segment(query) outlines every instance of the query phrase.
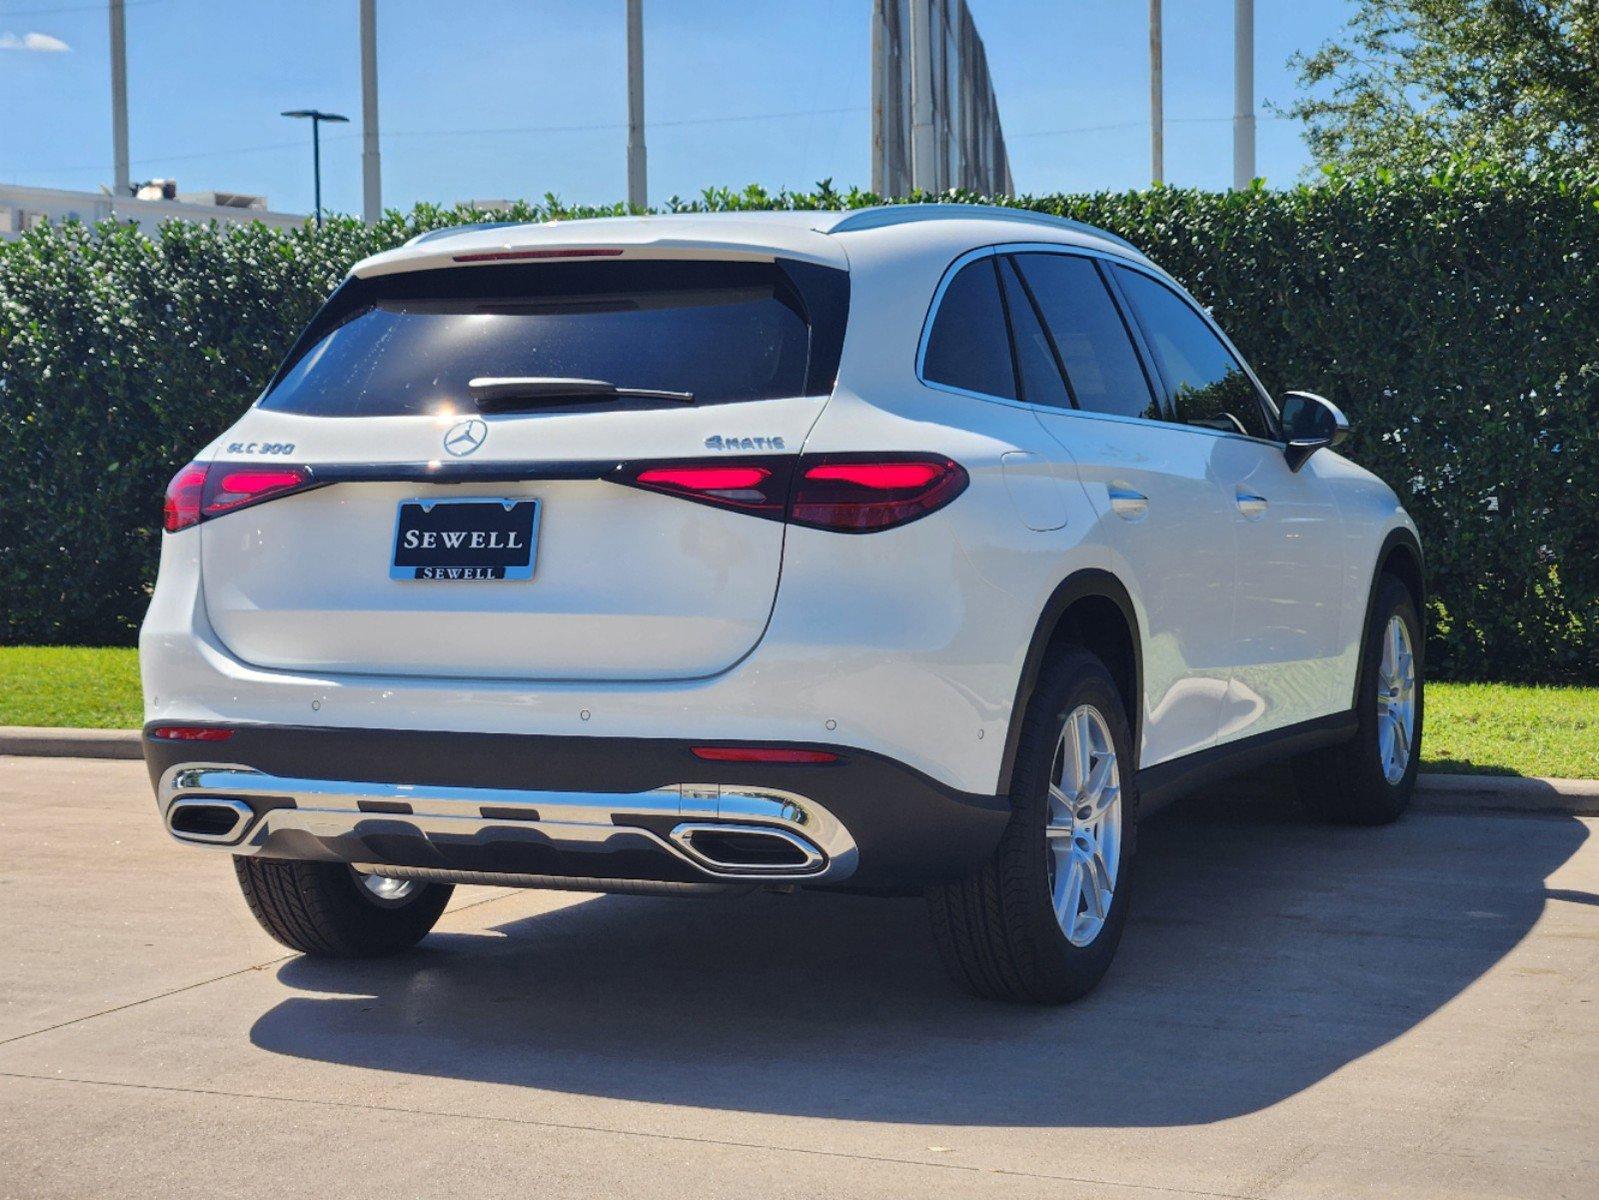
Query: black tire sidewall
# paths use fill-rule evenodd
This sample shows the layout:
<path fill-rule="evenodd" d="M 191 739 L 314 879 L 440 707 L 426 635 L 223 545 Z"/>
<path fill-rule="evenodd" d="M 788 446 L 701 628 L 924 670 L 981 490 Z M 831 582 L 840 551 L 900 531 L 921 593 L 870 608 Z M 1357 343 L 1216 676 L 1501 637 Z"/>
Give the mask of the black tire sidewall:
<path fill-rule="evenodd" d="M 1136 852 L 1138 804 L 1135 756 L 1122 698 L 1111 675 L 1098 658 L 1087 651 L 1075 651 L 1064 657 L 1041 681 L 1028 716 L 1011 794 L 1015 811 L 1000 853 L 1027 875 L 1026 911 L 1020 914 L 1036 952 L 1036 969 L 1053 994 L 1075 996 L 1087 991 L 1104 974 L 1114 956 L 1127 917 Z M 1122 813 L 1121 849 L 1111 907 L 1100 933 L 1088 946 L 1075 946 L 1068 940 L 1055 917 L 1048 871 L 1048 852 L 1044 830 L 1049 818 L 1048 788 L 1058 742 L 1068 716 L 1083 704 L 1095 708 L 1110 732 L 1119 767 Z"/>
<path fill-rule="evenodd" d="M 1370 806 L 1383 815 L 1401 813 L 1410 802 L 1419 768 L 1424 727 L 1425 697 L 1424 645 L 1419 615 L 1407 588 L 1392 575 L 1384 575 L 1379 585 L 1376 600 L 1365 635 L 1359 693 L 1356 708 L 1359 729 L 1356 740 L 1360 788 L 1375 803 Z M 1397 783 L 1389 783 L 1382 766 L 1377 696 L 1380 681 L 1383 644 L 1389 622 L 1397 614 L 1405 623 L 1410 636 L 1416 683 L 1416 708 L 1409 757 L 1404 773 Z"/>

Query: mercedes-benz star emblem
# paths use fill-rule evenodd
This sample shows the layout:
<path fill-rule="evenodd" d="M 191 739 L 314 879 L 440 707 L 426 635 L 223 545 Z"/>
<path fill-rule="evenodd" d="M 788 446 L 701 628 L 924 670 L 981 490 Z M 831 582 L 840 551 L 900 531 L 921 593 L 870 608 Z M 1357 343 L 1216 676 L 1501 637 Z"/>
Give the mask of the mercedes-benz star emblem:
<path fill-rule="evenodd" d="M 476 418 L 456 424 L 446 433 L 443 444 L 446 452 L 455 457 L 465 457 L 475 452 L 486 440 L 488 429 L 486 423 Z"/>

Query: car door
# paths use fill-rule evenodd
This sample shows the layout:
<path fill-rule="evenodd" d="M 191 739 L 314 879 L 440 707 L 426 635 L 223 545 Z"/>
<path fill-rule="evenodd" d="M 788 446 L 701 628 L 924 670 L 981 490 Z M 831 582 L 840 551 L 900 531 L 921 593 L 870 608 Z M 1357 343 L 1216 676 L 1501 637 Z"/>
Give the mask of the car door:
<path fill-rule="evenodd" d="M 1116 572 L 1127 586 L 1142 625 L 1143 705 L 1141 765 L 1147 766 L 1208 748 L 1217 736 L 1230 682 L 1234 555 L 1232 508 L 1217 477 L 1216 443 L 1167 420 L 1157 388 L 1135 347 L 1133 335 L 1096 260 L 1082 255 L 1020 248 L 1002 257 L 1002 272 L 1021 360 L 1035 317 L 1043 354 L 1051 357 L 1064 382 L 1057 398 L 1034 409 L 1038 419 L 1062 452 L 1061 461 L 1081 480 L 1098 515 L 1100 541 L 1109 547 Z"/>
<path fill-rule="evenodd" d="M 1154 276 L 1118 264 L 1112 272 L 1144 337 L 1177 419 L 1190 431 L 1187 436 L 1211 442 L 1210 463 L 1230 508 L 1236 547 L 1230 693 L 1219 737 L 1223 741 L 1263 733 L 1348 708 L 1346 670 L 1340 663 L 1341 599 L 1345 591 L 1341 521 L 1330 487 L 1309 462 L 1297 473 L 1289 468 L 1277 435 L 1276 415 L 1247 368 L 1213 324 L 1187 298 Z"/>

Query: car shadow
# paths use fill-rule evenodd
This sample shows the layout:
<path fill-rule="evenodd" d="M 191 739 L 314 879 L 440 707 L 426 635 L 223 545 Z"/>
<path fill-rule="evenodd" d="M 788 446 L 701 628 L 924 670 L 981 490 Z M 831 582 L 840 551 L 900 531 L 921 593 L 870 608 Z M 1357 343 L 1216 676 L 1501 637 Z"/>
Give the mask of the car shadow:
<path fill-rule="evenodd" d="M 1321 826 L 1259 783 L 1223 786 L 1147 820 L 1142 829 L 1134 905 L 1117 961 L 1099 990 L 1080 1003 L 1053 1010 L 978 1001 L 959 994 L 940 972 L 920 902 L 819 894 L 758 894 L 727 901 L 598 896 L 475 934 L 435 933 L 410 955 L 381 962 L 288 961 L 277 976 L 294 993 L 255 1021 L 251 1040 L 275 1053 L 354 1066 L 703 1108 L 890 1122 L 1022 1126 L 1148 1126 L 1211 1122 L 1251 1112 L 1285 1099 L 1416 1026 L 1506 956 L 1542 913 L 1546 878 L 1583 843 L 1583 825 L 1569 818 L 1426 813 L 1381 830 Z"/>

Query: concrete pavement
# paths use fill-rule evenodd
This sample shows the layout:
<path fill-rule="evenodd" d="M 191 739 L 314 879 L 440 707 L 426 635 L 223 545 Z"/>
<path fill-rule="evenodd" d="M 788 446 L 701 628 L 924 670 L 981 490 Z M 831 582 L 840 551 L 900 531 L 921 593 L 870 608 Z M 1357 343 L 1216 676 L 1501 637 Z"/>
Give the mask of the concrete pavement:
<path fill-rule="evenodd" d="M 1044 1011 L 980 1003 L 956 994 L 937 969 L 918 902 L 822 896 L 679 900 L 461 889 L 437 931 L 414 954 L 381 963 L 326 963 L 286 956 L 248 917 L 225 857 L 173 845 L 160 830 L 140 763 L 0 757 L 0 1196 L 441 1195 L 575 1197 L 1161 1196 L 1311 1197 L 1404 1196 L 1599 1197 L 1599 859 L 1587 817 L 1424 812 L 1383 831 L 1321 828 L 1277 798 L 1192 801 L 1151 819 L 1143 829 L 1135 906 L 1118 962 L 1097 994 L 1075 1007 Z"/>

